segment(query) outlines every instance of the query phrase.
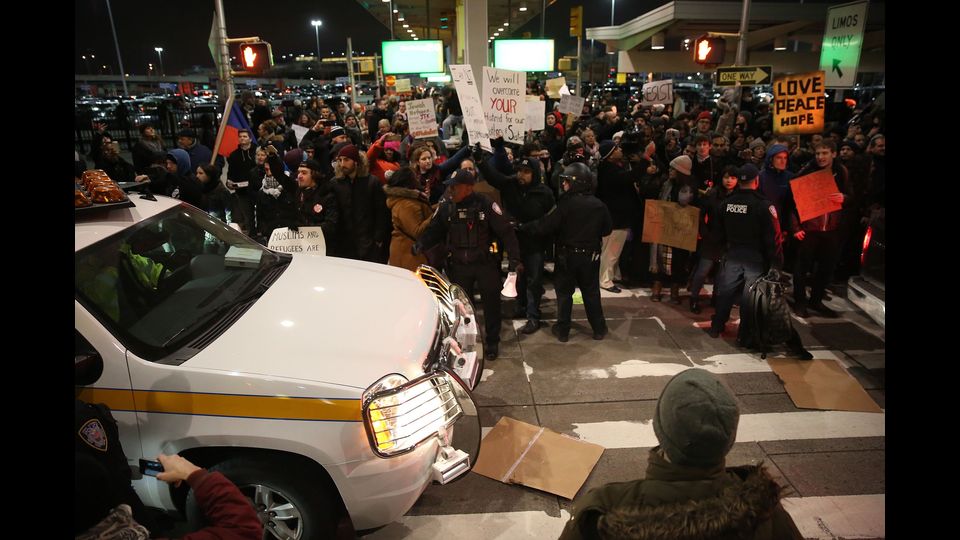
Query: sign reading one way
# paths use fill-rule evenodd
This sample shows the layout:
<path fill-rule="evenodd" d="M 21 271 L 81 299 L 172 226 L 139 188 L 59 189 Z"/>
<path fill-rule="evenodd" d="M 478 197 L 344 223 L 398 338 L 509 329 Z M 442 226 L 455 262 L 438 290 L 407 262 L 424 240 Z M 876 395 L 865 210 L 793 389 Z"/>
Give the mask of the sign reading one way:
<path fill-rule="evenodd" d="M 829 7 L 827 14 L 827 21 L 821 53 L 820 69 L 826 72 L 826 88 L 852 88 L 855 84 L 863 40 L 868 4 L 867 0 Z"/>
<path fill-rule="evenodd" d="M 735 86 L 737 82 L 744 86 L 748 86 L 771 83 L 772 66 L 740 66 L 738 67 L 726 67 L 722 68 L 718 67 L 716 71 L 716 86 Z"/>

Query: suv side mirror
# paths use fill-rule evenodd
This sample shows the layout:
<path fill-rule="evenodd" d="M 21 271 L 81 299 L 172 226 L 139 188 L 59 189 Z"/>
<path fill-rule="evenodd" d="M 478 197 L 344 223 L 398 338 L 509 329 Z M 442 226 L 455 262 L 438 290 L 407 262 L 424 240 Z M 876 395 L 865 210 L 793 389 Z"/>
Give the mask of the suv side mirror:
<path fill-rule="evenodd" d="M 101 377 L 103 370 L 103 360 L 99 353 L 95 352 L 75 355 L 75 385 L 80 386 L 86 386 L 94 383 Z"/>

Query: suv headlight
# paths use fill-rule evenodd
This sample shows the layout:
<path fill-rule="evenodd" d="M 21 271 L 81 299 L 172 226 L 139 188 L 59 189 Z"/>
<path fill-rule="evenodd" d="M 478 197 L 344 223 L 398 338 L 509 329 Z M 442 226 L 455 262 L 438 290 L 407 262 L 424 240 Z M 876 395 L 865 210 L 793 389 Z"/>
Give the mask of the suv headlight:
<path fill-rule="evenodd" d="M 363 395 L 363 417 L 371 447 L 379 457 L 391 457 L 412 451 L 421 443 L 453 424 L 464 413 L 454 393 L 453 382 L 446 373 L 438 372 L 421 377 L 409 382 L 401 375 L 391 374 L 371 385 Z"/>

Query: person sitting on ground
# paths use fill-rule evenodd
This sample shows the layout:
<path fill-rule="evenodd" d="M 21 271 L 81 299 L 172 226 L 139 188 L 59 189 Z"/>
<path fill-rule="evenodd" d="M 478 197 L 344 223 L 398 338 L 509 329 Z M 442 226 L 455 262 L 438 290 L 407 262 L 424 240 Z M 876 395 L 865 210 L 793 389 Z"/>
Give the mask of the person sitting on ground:
<path fill-rule="evenodd" d="M 733 538 L 756 539 L 792 538 L 790 519 L 780 504 L 781 488 L 762 464 L 726 467 L 725 460 L 736 439 L 740 411 L 735 396 L 720 379 L 706 370 L 691 367 L 670 379 L 658 400 L 653 419 L 653 429 L 659 444 L 650 450 L 645 479 L 610 483 L 592 490 L 575 503 L 571 518 L 564 527 L 560 540 L 593 539 L 645 539 L 708 540 Z"/>

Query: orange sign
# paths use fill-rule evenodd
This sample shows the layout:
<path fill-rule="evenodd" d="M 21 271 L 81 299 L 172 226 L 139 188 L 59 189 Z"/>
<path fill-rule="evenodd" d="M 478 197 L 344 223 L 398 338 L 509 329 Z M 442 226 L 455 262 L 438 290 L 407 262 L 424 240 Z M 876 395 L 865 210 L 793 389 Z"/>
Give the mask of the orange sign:
<path fill-rule="evenodd" d="M 773 104 L 774 124 L 774 133 L 791 135 L 802 134 L 823 133 L 824 129 L 825 99 L 825 71 L 818 71 L 809 73 L 776 78 L 774 82 L 774 100 Z"/>
<path fill-rule="evenodd" d="M 396 82 L 396 77 L 392 75 L 389 75 L 385 77 L 385 82 L 387 86 L 395 86 Z"/>
<path fill-rule="evenodd" d="M 829 195 L 840 192 L 830 169 L 823 169 L 789 181 L 801 223 L 822 215 L 841 209 L 841 204 L 829 201 Z"/>

